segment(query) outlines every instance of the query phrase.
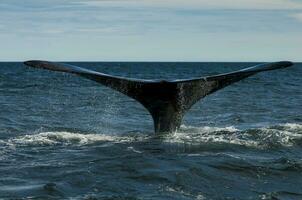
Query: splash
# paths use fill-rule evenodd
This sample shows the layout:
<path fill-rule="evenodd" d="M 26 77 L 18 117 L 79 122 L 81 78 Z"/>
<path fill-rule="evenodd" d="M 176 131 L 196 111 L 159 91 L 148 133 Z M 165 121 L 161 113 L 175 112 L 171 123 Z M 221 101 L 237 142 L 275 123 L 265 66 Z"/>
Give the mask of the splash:
<path fill-rule="evenodd" d="M 40 146 L 49 145 L 81 145 L 85 145 L 102 142 L 129 142 L 133 139 L 132 138 L 112 135 L 98 134 L 86 134 L 67 132 L 43 132 L 38 134 L 26 135 L 8 140 L 10 143 L 18 145 L 42 145 Z"/>
<path fill-rule="evenodd" d="M 193 145 L 206 144 L 223 144 L 221 143 L 228 144 L 235 144 L 249 146 L 257 146 L 257 144 L 253 141 L 244 138 L 241 131 L 233 126 L 221 127 L 211 127 L 207 126 L 203 127 L 198 127 L 188 126 L 182 125 L 180 131 L 179 131 L 172 135 L 166 138 L 167 143 L 168 142 L 177 143 L 188 143 Z"/>
<path fill-rule="evenodd" d="M 268 127 L 248 129 L 246 130 L 241 130 L 233 126 L 223 127 L 197 127 L 187 126 L 183 125 L 179 131 L 172 135 L 165 138 L 166 142 L 179 143 L 189 143 L 193 145 L 198 144 L 232 144 L 258 148 L 271 148 L 283 146 L 287 146 L 287 147 L 302 144 L 302 125 L 293 123 L 287 123 Z"/>
<path fill-rule="evenodd" d="M 283 127 L 290 130 L 297 131 L 302 134 L 302 125 L 301 124 L 291 123 L 285 123 Z"/>
<path fill-rule="evenodd" d="M 287 123 L 266 127 L 242 130 L 234 126 L 220 127 L 211 127 L 207 126 L 203 127 L 195 127 L 182 125 L 180 130 L 176 133 L 164 136 L 160 138 L 140 133 L 134 133 L 122 135 L 94 134 L 88 134 L 68 132 L 44 132 L 31 134 L 12 138 L 7 141 L 2 141 L 2 143 L 11 146 L 38 146 L 61 145 L 86 145 L 103 143 L 106 144 L 143 142 L 152 142 L 153 139 L 160 140 L 165 143 L 179 144 L 200 145 L 206 144 L 207 145 L 225 144 L 238 145 L 257 148 L 271 148 L 283 146 L 284 147 L 288 147 L 302 144 L 302 124 Z"/>

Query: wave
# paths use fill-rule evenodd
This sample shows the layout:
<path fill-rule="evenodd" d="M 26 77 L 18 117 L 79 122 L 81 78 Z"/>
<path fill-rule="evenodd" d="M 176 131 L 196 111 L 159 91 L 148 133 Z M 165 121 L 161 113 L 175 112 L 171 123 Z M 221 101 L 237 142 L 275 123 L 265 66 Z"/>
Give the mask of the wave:
<path fill-rule="evenodd" d="M 116 142 L 114 143 L 123 142 L 131 142 L 132 138 L 130 137 L 125 137 L 112 135 L 98 134 L 87 134 L 68 132 L 63 131 L 61 132 L 43 132 L 36 134 L 25 135 L 20 137 L 13 138 L 9 140 L 9 143 L 17 145 L 36 145 L 40 146 L 51 145 L 85 145 L 102 142 Z"/>
<path fill-rule="evenodd" d="M 294 123 L 286 123 L 267 127 L 247 129 L 245 130 L 241 130 L 232 126 L 226 127 L 197 127 L 187 126 L 183 125 L 179 131 L 175 133 L 172 137 L 168 137 L 167 139 L 173 142 L 183 142 L 195 144 L 198 143 L 219 143 L 241 145 L 250 147 L 265 148 L 270 148 L 282 146 L 290 146 L 302 144 L 302 125 Z"/>
<path fill-rule="evenodd" d="M 302 144 L 302 124 L 288 123 L 287 124 L 283 124 L 260 128 L 257 128 L 242 130 L 233 126 L 223 127 L 211 127 L 207 126 L 203 127 L 198 127 L 182 125 L 179 131 L 173 134 L 167 135 L 160 137 L 156 137 L 137 132 L 129 134 L 121 135 L 95 134 L 89 134 L 69 132 L 64 131 L 58 132 L 45 132 L 30 134 L 9 139 L 8 141 L 1 141 L 4 143 L 15 146 L 28 146 L 69 145 L 87 145 L 99 143 L 104 143 L 108 144 L 121 143 L 144 142 L 152 141 L 154 139 L 163 141 L 165 143 L 182 143 L 195 145 L 206 144 L 225 144 L 240 145 L 249 147 L 264 148 L 270 148 L 282 146 L 288 147 L 290 146 Z"/>

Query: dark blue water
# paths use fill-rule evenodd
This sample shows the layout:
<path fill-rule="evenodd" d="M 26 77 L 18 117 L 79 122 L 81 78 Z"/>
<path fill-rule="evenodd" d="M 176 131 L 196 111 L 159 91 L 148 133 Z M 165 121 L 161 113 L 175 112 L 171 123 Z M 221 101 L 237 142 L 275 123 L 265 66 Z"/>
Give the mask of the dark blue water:
<path fill-rule="evenodd" d="M 142 106 L 126 96 L 88 80 L 71 75 L 27 68 L 20 63 L 0 63 L 0 199 L 170 199 L 302 199 L 302 63 L 290 68 L 258 74 L 228 87 L 209 96 L 197 103 L 185 117 L 182 127 L 177 133 L 158 138 L 153 135 L 153 125 L 150 116 Z M 146 78 L 167 79 L 196 77 L 231 71 L 250 66 L 256 63 L 75 63 L 75 64 L 109 74 L 138 78 Z"/>

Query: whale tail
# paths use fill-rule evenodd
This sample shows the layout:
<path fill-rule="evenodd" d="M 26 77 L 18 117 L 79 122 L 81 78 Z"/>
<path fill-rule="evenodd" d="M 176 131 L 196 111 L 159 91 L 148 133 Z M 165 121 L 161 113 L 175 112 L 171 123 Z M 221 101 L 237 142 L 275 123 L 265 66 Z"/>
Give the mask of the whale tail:
<path fill-rule="evenodd" d="M 293 63 L 286 61 L 271 63 L 267 63 L 258 65 L 237 71 L 223 74 L 199 78 L 170 81 L 166 81 L 135 79 L 113 76 L 90 70 L 67 64 L 49 62 L 47 61 L 26 61 L 24 64 L 31 67 L 76 74 L 85 78 L 95 81 L 120 92 L 140 102 L 149 112 L 153 118 L 155 133 L 161 133 L 174 132 L 180 127 L 183 116 L 195 103 L 205 96 L 236 82 L 260 72 L 284 68 L 291 66 Z"/>

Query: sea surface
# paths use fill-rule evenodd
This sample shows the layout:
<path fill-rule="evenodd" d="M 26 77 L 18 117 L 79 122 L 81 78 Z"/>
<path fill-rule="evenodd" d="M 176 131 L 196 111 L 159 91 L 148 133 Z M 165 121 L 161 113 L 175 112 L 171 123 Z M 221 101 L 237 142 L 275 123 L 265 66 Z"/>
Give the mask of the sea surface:
<path fill-rule="evenodd" d="M 29 68 L 20 63 L 0 63 L 0 199 L 161 199 L 258 199 L 289 200 L 302 199 L 302 64 L 297 63 L 292 67 L 280 70 L 260 73 L 225 88 L 201 100 L 186 114 L 181 128 L 175 133 L 160 137 L 154 135 L 151 117 L 141 105 L 128 97 L 94 82 L 74 75 Z M 133 62 L 82 62 L 73 64 L 109 74 L 135 78 L 162 79 L 174 79 L 199 77 L 237 70 L 258 63 L 169 63 L 149 62 L 145 63 Z"/>

